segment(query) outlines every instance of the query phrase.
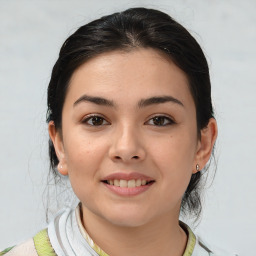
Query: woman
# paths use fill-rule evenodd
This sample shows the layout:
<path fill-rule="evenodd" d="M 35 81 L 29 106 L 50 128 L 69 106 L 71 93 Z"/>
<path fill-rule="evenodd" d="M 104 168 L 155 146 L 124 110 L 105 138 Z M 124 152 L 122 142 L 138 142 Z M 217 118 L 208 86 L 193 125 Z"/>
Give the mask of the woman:
<path fill-rule="evenodd" d="M 201 211 L 200 194 L 200 183 L 202 172 L 211 156 L 217 134 L 217 125 L 213 115 L 208 65 L 201 48 L 188 31 L 166 14 L 156 10 L 141 8 L 134 8 L 98 19 L 80 28 L 66 40 L 60 51 L 59 57 L 53 69 L 48 89 L 48 100 L 49 148 L 52 171 L 69 177 L 73 189 L 80 202 L 75 210 L 66 209 L 58 214 L 49 226 L 27 242 L 4 251 L 2 255 L 130 255 L 149 255 L 192 256 L 214 255 L 212 251 L 197 237 L 187 225 L 179 221 L 180 212 L 198 217 Z"/>

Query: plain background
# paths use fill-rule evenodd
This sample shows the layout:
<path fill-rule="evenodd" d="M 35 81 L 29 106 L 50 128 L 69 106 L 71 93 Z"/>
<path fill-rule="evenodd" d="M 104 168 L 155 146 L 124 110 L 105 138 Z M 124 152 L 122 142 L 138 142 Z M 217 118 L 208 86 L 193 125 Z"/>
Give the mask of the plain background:
<path fill-rule="evenodd" d="M 48 170 L 47 145 L 47 127 L 45 122 L 46 104 L 46 91 L 52 67 L 57 57 L 59 49 L 66 38 L 80 26 L 98 17 L 131 7 L 141 6 L 159 9 L 169 14 L 186 27 L 199 42 L 204 50 L 208 59 L 211 73 L 213 98 L 219 129 L 219 136 L 216 148 L 218 164 L 217 173 L 213 184 L 207 191 L 205 196 L 203 217 L 196 230 L 207 242 L 240 255 L 255 255 L 256 225 L 256 185 L 255 159 L 256 125 L 256 88 L 256 15 L 256 0 L 235 0 L 231 1 L 215 0 L 210 1 L 204 0 L 191 1 L 187 0 L 167 1 L 125 1 L 116 0 L 70 1 L 0 1 L 0 150 L 0 249 L 8 247 L 32 236 L 45 225 L 45 211 L 42 201 L 42 193 L 45 189 Z"/>

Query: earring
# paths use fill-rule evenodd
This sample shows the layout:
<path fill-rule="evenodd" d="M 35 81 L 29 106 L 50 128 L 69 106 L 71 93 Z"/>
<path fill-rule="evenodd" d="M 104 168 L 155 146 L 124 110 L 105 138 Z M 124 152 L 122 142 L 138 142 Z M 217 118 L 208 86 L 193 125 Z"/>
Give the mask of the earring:
<path fill-rule="evenodd" d="M 57 168 L 60 174 L 64 175 L 65 177 L 67 175 L 65 170 L 64 169 L 63 165 L 59 163 Z"/>
<path fill-rule="evenodd" d="M 58 167 L 57 168 L 59 173 L 64 176 L 67 176 L 68 174 L 67 169 L 65 164 L 64 166 L 60 163 L 58 163 Z"/>
<path fill-rule="evenodd" d="M 199 164 L 196 164 L 196 170 L 197 172 L 200 171 L 200 167 Z"/>

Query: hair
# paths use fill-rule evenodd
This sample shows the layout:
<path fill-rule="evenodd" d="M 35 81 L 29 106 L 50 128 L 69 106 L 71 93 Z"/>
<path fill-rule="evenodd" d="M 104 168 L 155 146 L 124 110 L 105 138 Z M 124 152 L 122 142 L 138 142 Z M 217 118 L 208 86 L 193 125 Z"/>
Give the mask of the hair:
<path fill-rule="evenodd" d="M 211 99 L 211 86 L 207 61 L 201 48 L 197 42 L 193 37 L 186 29 L 167 14 L 157 10 L 142 8 L 132 8 L 127 10 L 109 15 L 93 21 L 81 27 L 69 37 L 65 41 L 60 50 L 59 56 L 53 68 L 50 81 L 48 88 L 48 101 L 47 122 L 53 121 L 57 130 L 61 131 L 62 123 L 62 110 L 71 77 L 75 70 L 85 62 L 103 53 L 114 51 L 116 50 L 129 51 L 140 48 L 151 48 L 162 52 L 172 60 L 180 69 L 184 71 L 189 82 L 189 88 L 195 104 L 198 136 L 200 139 L 200 131 L 208 125 L 210 118 L 214 117 Z M 188 186 L 182 200 L 181 207 L 181 213 L 199 218 L 202 209 L 201 200 L 202 189 L 200 182 L 202 175 L 201 171 L 192 175 Z M 59 177 L 56 168 L 59 162 L 53 145 L 51 140 L 49 139 L 50 168 L 55 178 Z"/>

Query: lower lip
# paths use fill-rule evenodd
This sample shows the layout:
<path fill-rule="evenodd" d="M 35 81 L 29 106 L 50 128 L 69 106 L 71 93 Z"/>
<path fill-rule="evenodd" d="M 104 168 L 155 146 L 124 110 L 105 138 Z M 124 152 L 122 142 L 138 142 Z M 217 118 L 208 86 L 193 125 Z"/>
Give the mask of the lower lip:
<path fill-rule="evenodd" d="M 103 183 L 107 188 L 116 194 L 122 196 L 135 196 L 140 194 L 148 190 L 154 183 L 151 183 L 147 185 L 135 187 L 130 188 L 126 187 L 120 187 L 111 185 L 104 183 Z"/>

